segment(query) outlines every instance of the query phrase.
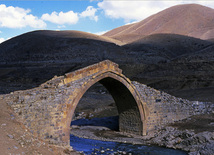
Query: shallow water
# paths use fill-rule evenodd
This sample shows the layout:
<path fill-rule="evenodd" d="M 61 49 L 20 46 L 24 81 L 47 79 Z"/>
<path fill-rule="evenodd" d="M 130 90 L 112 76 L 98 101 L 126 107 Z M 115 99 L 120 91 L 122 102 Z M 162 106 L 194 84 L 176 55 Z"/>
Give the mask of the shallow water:
<path fill-rule="evenodd" d="M 112 142 L 96 140 L 81 138 L 71 135 L 70 138 L 70 144 L 73 148 L 74 150 L 79 151 L 83 151 L 83 153 L 88 155 L 93 154 L 98 154 L 96 155 L 103 154 L 101 155 L 116 154 L 120 154 L 139 155 L 187 155 L 187 153 L 183 151 L 178 150 L 170 149 L 159 147 L 153 146 L 135 145 L 123 143 L 116 142 Z"/>

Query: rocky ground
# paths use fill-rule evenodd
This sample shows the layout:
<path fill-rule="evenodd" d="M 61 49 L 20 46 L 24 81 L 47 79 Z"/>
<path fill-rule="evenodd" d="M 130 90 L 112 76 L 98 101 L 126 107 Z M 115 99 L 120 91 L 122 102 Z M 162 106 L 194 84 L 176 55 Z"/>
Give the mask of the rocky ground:
<path fill-rule="evenodd" d="M 71 147 L 66 147 L 66 148 L 53 145 L 51 145 L 32 135 L 24 126 L 18 119 L 16 115 L 10 107 L 5 103 L 1 99 L 1 95 L 0 98 L 0 110 L 1 108 L 0 117 L 0 154 L 3 155 L 37 155 L 42 154 L 46 155 L 51 154 L 57 154 L 61 155 L 66 154 L 79 154 L 75 152 L 74 152 Z"/>
<path fill-rule="evenodd" d="M 213 155 L 214 151 L 214 114 L 208 114 L 202 115 L 193 116 L 184 120 L 175 123 L 168 126 L 162 127 L 146 136 L 138 136 L 134 135 L 111 130 L 107 127 L 102 126 L 98 126 L 99 122 L 94 123 L 95 119 L 88 119 L 84 121 L 88 123 L 71 126 L 71 134 L 76 136 L 85 138 L 101 140 L 106 141 L 112 141 L 119 142 L 136 144 L 151 145 L 156 145 L 169 148 L 178 149 L 186 151 L 191 155 Z M 102 121 L 103 123 L 103 119 L 99 119 Z M 96 124 L 96 126 L 93 125 Z M 108 119 L 110 118 L 105 118 Z"/>

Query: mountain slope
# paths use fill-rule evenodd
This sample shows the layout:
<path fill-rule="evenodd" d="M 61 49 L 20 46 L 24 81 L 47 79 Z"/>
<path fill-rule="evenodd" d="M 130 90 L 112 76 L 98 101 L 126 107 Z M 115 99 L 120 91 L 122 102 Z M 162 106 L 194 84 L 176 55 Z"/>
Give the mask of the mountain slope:
<path fill-rule="evenodd" d="M 214 38 L 214 9 L 203 6 L 196 4 L 187 4 L 183 5 L 179 5 L 171 7 L 151 16 L 137 23 L 132 24 L 119 27 L 108 32 L 102 36 L 107 36 L 124 42 L 125 43 L 139 39 L 139 36 L 143 36 L 160 33 L 165 33 L 185 35 L 197 38 L 203 39 L 207 39 Z M 123 38 L 127 35 L 133 36 L 128 39 Z"/>
<path fill-rule="evenodd" d="M 101 36 L 95 35 L 88 33 L 77 31 L 51 31 L 45 30 L 43 31 L 35 31 L 27 33 L 20 35 L 0 44 L 0 64 L 10 63 L 16 64 L 30 62 L 47 61 L 51 62 L 52 61 L 62 59 L 63 61 L 68 60 L 74 60 L 77 55 L 84 54 L 80 56 L 89 55 L 93 55 L 92 53 L 95 51 L 99 51 L 98 55 L 94 55 L 96 59 L 101 59 L 103 52 L 108 51 L 108 45 L 114 49 L 119 47 L 109 39 Z M 101 46 L 96 46 L 96 44 L 99 45 Z"/>
<path fill-rule="evenodd" d="M 108 39 L 104 37 L 83 32 L 75 31 L 46 31 L 35 31 L 24 34 L 13 38 L 0 44 L 0 85 L 5 87 L 5 83 L 11 83 L 11 86 L 1 90 L 5 92 L 10 92 L 9 88 L 13 89 L 13 87 L 19 89 L 31 88 L 44 82 L 56 75 L 62 75 L 67 72 L 70 72 L 83 67 L 99 62 L 103 60 L 108 59 L 118 63 L 126 59 L 125 53 L 121 47 L 112 42 Z M 116 58 L 120 57 L 120 59 Z M 14 83 L 10 82 L 13 81 Z"/>
<path fill-rule="evenodd" d="M 175 34 L 154 34 L 142 38 L 130 43 L 123 46 L 124 47 L 129 49 L 129 50 L 137 52 L 144 56 L 148 58 L 154 57 L 154 60 L 146 62 L 144 58 L 144 63 L 157 63 L 160 61 L 169 61 L 183 55 L 188 55 L 191 53 L 195 53 L 200 50 L 205 49 L 214 44 L 210 41 L 207 41 L 191 37 L 184 36 Z"/>
<path fill-rule="evenodd" d="M 124 45 L 123 47 L 130 51 L 131 55 L 134 59 L 133 61 L 136 62 L 130 67 L 134 67 L 131 69 L 125 69 L 130 72 L 127 73 L 132 79 L 148 85 L 154 88 L 165 91 L 178 97 L 187 98 L 191 100 L 212 101 L 214 98 L 212 94 L 214 90 L 214 44 L 213 42 L 190 37 L 180 35 L 172 34 L 154 34 L 142 38 L 129 44 Z"/>

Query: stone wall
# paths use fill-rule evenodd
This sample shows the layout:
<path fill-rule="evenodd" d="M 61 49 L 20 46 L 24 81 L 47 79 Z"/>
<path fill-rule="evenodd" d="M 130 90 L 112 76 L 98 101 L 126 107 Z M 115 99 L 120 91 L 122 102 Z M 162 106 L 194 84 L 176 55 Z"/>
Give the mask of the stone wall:
<path fill-rule="evenodd" d="M 32 134 L 43 139 L 46 139 L 53 138 L 48 141 L 51 143 L 61 138 L 58 135 L 58 139 L 52 136 L 57 132 L 62 132 L 59 130 L 62 130 L 62 126 L 57 126 L 58 122 L 62 121 L 61 120 L 60 116 L 63 112 L 64 105 L 60 104 L 63 103 L 64 90 L 56 89 L 59 86 L 55 85 L 55 80 L 52 84 L 52 80 L 47 83 L 37 88 L 32 89 L 23 91 L 17 91 L 10 94 L 4 96 L 3 100 L 5 100 L 14 110 L 18 115 L 20 119 L 24 124 L 30 131 Z M 56 80 L 60 80 L 60 78 L 56 78 Z M 52 130 L 52 127 L 54 127 L 54 130 Z M 59 106 L 61 105 L 61 109 Z"/>
<path fill-rule="evenodd" d="M 148 108 L 147 125 L 147 133 L 162 127 L 163 126 L 173 122 L 181 120 L 193 115 L 203 114 L 208 113 L 213 113 L 214 111 L 214 104 L 212 103 L 205 102 L 191 101 L 185 99 L 179 98 L 177 98 L 164 92 L 160 91 L 157 90 L 140 83 L 136 82 L 132 82 L 135 86 L 139 93 L 140 93 L 142 100 L 146 102 Z"/>

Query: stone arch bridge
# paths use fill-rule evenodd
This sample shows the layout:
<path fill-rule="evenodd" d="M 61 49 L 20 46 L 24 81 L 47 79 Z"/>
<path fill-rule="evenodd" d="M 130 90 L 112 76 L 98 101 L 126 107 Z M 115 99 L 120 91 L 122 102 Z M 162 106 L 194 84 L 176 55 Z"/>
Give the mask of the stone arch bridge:
<path fill-rule="evenodd" d="M 84 93 L 93 85 L 98 82 L 104 85 L 110 93 L 115 101 L 119 115 L 119 131 L 141 135 L 145 135 L 152 132 L 160 126 L 182 119 L 194 114 L 194 110 L 192 107 L 192 103 L 186 100 L 179 99 L 136 82 L 132 82 L 123 74 L 121 69 L 119 69 L 118 65 L 108 60 L 106 60 L 101 62 L 84 68 L 67 74 L 65 76 L 55 77 L 38 87 L 33 89 L 22 91 L 17 91 L 10 94 L 4 98 L 9 105 L 13 107 L 15 111 L 19 116 L 21 120 L 30 131 L 36 136 L 55 144 L 69 144 L 70 138 L 70 125 L 75 109 Z"/>

